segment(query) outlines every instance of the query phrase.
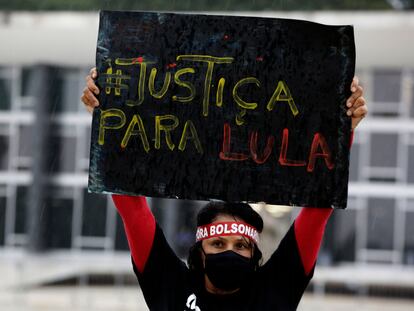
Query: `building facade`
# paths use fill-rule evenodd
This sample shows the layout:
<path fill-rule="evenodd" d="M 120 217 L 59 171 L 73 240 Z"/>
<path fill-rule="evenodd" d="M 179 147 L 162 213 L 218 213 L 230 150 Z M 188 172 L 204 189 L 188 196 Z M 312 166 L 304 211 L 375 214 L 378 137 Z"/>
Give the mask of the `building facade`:
<path fill-rule="evenodd" d="M 98 14 L 54 13 L 2 13 L 0 17 L 0 39 L 10 43 L 0 46 L 0 248 L 3 252 L 26 249 L 38 252 L 57 249 L 78 250 L 94 250 L 108 253 L 126 251 L 127 247 L 122 224 L 109 196 L 89 194 L 87 190 L 91 117 L 80 102 L 80 96 L 85 85 L 84 78 L 93 64 L 98 24 Z M 354 24 L 357 50 L 357 73 L 364 88 L 370 112 L 356 132 L 351 154 L 349 206 L 345 211 L 336 211 L 330 222 L 319 262 L 327 264 L 346 262 L 364 263 L 379 262 L 394 265 L 414 265 L 414 56 L 414 13 L 373 13 L 369 12 L 349 13 L 295 13 L 267 13 L 272 16 L 305 19 L 328 24 Z M 154 211 L 165 230 L 169 240 L 182 256 L 193 241 L 194 214 L 201 203 L 182 202 L 171 200 L 153 200 Z M 272 207 L 263 207 L 277 218 L 283 216 Z"/>

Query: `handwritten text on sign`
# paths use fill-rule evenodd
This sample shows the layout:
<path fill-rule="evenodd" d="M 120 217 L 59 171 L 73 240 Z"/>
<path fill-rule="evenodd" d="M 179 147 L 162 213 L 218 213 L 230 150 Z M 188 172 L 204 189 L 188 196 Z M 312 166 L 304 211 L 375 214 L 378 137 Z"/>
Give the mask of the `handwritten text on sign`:
<path fill-rule="evenodd" d="M 225 29 L 206 28 L 205 24 L 194 22 L 203 19 L 220 26 L 224 17 L 216 16 L 112 12 L 102 12 L 97 57 L 101 108 L 94 112 L 91 153 L 90 190 L 195 199 L 217 198 L 228 200 L 265 201 L 271 203 L 345 207 L 348 159 L 349 123 L 345 115 L 345 102 L 353 72 L 354 53 L 352 28 L 327 26 L 300 21 L 234 17 L 226 19 Z M 243 27 L 260 28 L 270 36 L 264 42 L 239 32 Z M 298 27 L 305 32 L 296 38 L 289 32 L 296 33 Z M 164 33 L 167 38 L 157 39 L 157 33 Z M 156 36 L 150 40 L 144 30 Z M 176 40 L 167 37 L 177 35 Z M 310 35 L 306 30 L 313 27 Z M 173 24 L 180 24 L 175 30 Z"/>

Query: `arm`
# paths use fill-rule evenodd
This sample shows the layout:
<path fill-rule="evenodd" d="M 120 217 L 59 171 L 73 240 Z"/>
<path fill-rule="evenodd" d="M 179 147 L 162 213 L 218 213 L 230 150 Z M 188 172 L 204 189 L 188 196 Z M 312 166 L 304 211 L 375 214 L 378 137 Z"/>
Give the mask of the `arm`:
<path fill-rule="evenodd" d="M 325 208 L 313 208 L 310 207 L 306 208 L 302 208 L 300 213 L 296 219 L 294 225 L 295 235 L 298 246 L 299 252 L 306 276 L 311 272 L 315 264 L 322 240 L 327 221 L 332 213 L 333 209 Z"/>
<path fill-rule="evenodd" d="M 150 253 L 153 244 L 156 226 L 154 217 L 147 204 L 145 196 L 138 196 L 112 195 L 112 198 L 119 213 L 123 221 L 126 234 L 132 258 L 138 271 L 142 273 Z"/>
<path fill-rule="evenodd" d="M 150 253 L 154 240 L 156 224 L 154 217 L 148 207 L 145 197 L 141 196 L 136 197 L 120 195 L 113 195 L 112 197 L 116 207 L 123 221 L 126 234 L 133 261 L 139 272 L 143 272 L 146 263 Z M 96 68 L 92 68 L 86 78 L 86 86 L 81 97 L 82 102 L 84 103 L 87 110 L 91 113 L 95 107 L 99 106 L 98 100 L 95 96 L 99 94 L 99 89 L 93 80 L 97 78 L 97 72 Z"/>
<path fill-rule="evenodd" d="M 156 223 L 153 215 L 148 207 L 145 196 L 137 196 L 113 195 L 112 198 L 123 221 L 132 259 L 133 268 L 139 282 L 149 309 L 154 310 L 180 310 L 188 281 L 188 270 L 185 264 L 180 260 L 169 246 L 161 229 Z M 96 68 L 92 68 L 89 75 L 86 78 L 87 84 L 83 92 L 81 99 L 90 113 L 94 108 L 98 107 L 99 103 L 96 97 L 100 92 L 94 81 L 97 77 L 97 73 Z"/>
<path fill-rule="evenodd" d="M 294 223 L 294 227 L 295 235 L 301 259 L 304 269 L 306 275 L 309 275 L 315 265 L 316 261 L 322 241 L 326 225 L 334 209 L 326 208 L 320 208 L 308 207 L 306 208 L 302 208 Z M 354 133 L 352 130 L 350 138 L 350 148 L 353 141 Z"/>
<path fill-rule="evenodd" d="M 329 218 L 333 210 L 328 208 L 311 208 L 303 208 L 295 221 L 294 226 L 295 235 L 301 259 L 306 275 L 310 273 L 314 267 L 321 244 L 325 228 Z M 367 109 L 363 93 L 362 87 L 358 85 L 359 82 L 357 77 L 355 77 L 351 86 L 352 95 L 347 101 L 347 115 L 352 117 L 352 130 L 350 138 L 350 148 L 352 144 L 354 135 L 354 130 L 367 113 Z"/>

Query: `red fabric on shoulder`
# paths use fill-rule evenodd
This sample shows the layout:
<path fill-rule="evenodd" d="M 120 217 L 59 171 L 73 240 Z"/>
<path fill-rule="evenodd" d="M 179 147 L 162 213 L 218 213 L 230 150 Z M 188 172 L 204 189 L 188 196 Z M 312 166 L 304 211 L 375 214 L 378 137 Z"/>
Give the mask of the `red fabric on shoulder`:
<path fill-rule="evenodd" d="M 316 208 L 308 207 L 302 209 L 300 213 L 296 219 L 294 224 L 295 234 L 298 246 L 299 252 L 306 275 L 310 273 L 315 264 L 321 244 L 326 224 L 333 210 L 329 208 Z"/>
<path fill-rule="evenodd" d="M 143 272 L 152 247 L 155 233 L 156 224 L 154 216 L 149 208 L 145 196 L 140 196 L 112 195 L 112 198 L 119 213 L 123 221 L 126 235 L 133 260 L 139 272 Z"/>

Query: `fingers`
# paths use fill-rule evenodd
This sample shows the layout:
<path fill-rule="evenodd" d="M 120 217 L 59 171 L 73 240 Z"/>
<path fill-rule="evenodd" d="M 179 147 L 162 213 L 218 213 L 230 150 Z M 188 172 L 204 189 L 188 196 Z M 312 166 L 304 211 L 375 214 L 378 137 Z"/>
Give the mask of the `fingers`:
<path fill-rule="evenodd" d="M 351 91 L 354 92 L 356 91 L 358 86 L 359 86 L 359 78 L 356 76 L 355 75 L 351 84 Z"/>
<path fill-rule="evenodd" d="M 351 96 L 348 99 L 346 104 L 348 108 L 352 107 L 355 102 L 357 98 L 361 97 L 363 94 L 363 88 L 361 86 L 357 86 L 355 92 L 353 92 Z"/>
<path fill-rule="evenodd" d="M 358 97 L 353 104 L 347 111 L 347 115 L 349 116 L 353 115 L 354 111 L 358 108 L 364 105 L 366 105 L 365 99 L 362 95 L 361 97 Z"/>
<path fill-rule="evenodd" d="M 97 95 L 99 94 L 99 89 L 96 85 L 94 79 L 98 78 L 97 77 L 97 72 L 96 67 L 95 67 L 90 70 L 89 75 L 87 75 L 85 79 L 87 83 L 87 87 L 91 90 L 90 91 Z"/>
<path fill-rule="evenodd" d="M 94 79 L 96 79 L 97 75 L 97 71 L 95 67 L 90 70 L 89 76 L 88 74 L 85 79 L 86 81 L 86 86 L 83 91 L 83 93 L 81 97 L 82 102 L 85 104 L 86 108 L 89 112 L 92 112 L 95 107 L 99 106 L 99 102 L 97 98 L 96 97 L 99 93 L 99 89 L 95 83 Z"/>
<path fill-rule="evenodd" d="M 86 77 L 87 87 L 88 89 L 96 95 L 100 94 L 99 93 L 99 89 L 96 85 L 94 80 L 93 79 L 91 75 L 89 75 Z"/>
<path fill-rule="evenodd" d="M 363 118 L 367 115 L 368 111 L 367 106 L 365 105 L 363 105 L 359 107 L 353 111 L 353 117 L 358 118 Z"/>
<path fill-rule="evenodd" d="M 90 76 L 93 78 L 91 79 L 96 79 L 97 77 L 97 71 L 96 67 L 93 67 L 90 71 Z"/>
<path fill-rule="evenodd" d="M 99 103 L 97 99 L 93 93 L 92 93 L 88 87 L 86 87 L 83 92 L 83 94 L 81 98 L 82 102 L 86 105 L 87 109 L 89 107 L 93 108 L 99 106 Z"/>

